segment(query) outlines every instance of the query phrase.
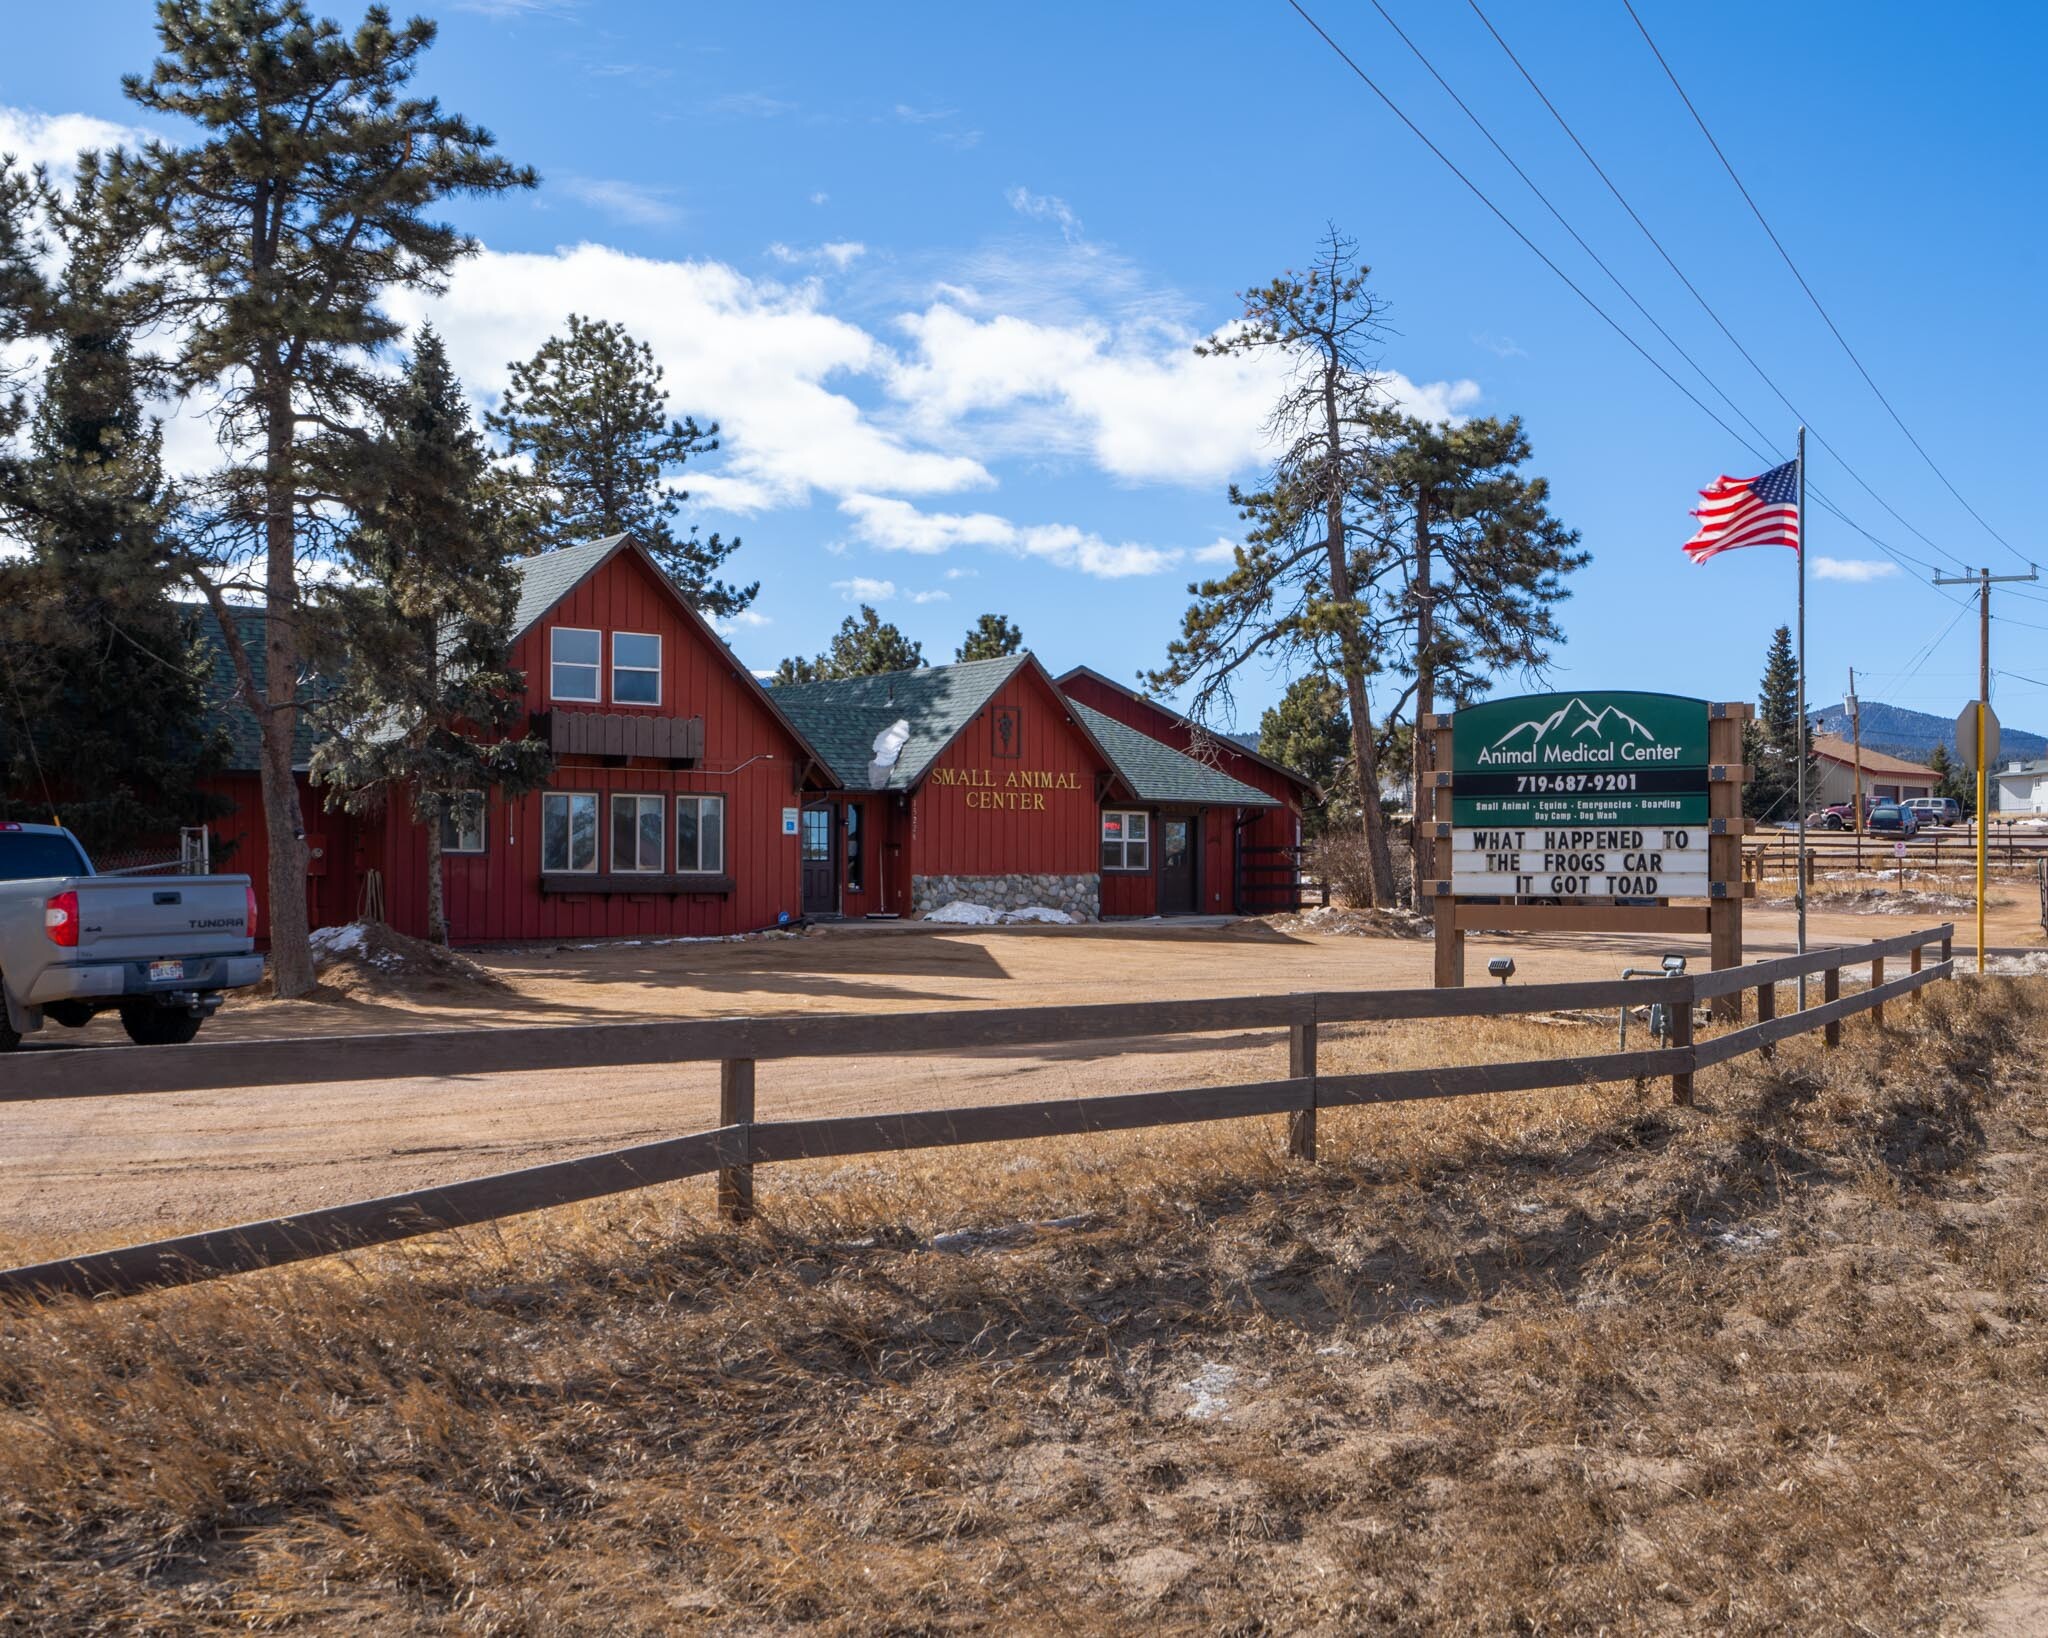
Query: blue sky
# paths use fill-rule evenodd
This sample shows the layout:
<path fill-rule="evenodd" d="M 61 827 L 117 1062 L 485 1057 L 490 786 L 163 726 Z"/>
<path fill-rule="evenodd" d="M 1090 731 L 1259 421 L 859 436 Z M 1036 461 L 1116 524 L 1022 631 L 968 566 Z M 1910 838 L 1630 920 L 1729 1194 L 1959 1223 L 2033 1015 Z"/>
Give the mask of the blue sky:
<path fill-rule="evenodd" d="M 730 634 L 751 665 L 814 650 L 864 595 L 943 660 L 983 609 L 1009 613 L 1050 666 L 1085 663 L 1122 678 L 1161 660 L 1196 577 L 1235 531 L 1226 483 L 1256 475 L 1265 381 L 1191 356 L 1191 340 L 1235 314 L 1234 292 L 1307 259 L 1327 222 L 1356 237 L 1393 318 L 1385 361 L 1412 404 L 1435 413 L 1523 414 L 1556 507 L 1594 554 L 1564 611 L 1558 682 L 1750 698 L 1771 628 L 1793 609 L 1790 554 L 1747 551 L 1695 569 L 1678 553 L 1698 486 L 1760 463 L 1657 375 L 1474 200 L 1283 5 L 1039 5 L 1022 14 L 937 5 L 689 7 L 621 0 L 446 0 L 422 83 L 544 175 L 539 193 L 459 211 L 488 249 L 432 311 L 480 403 L 571 308 L 622 321 L 657 347 L 676 409 L 723 420 L 729 443 L 695 478 L 695 518 L 746 540 L 733 568 L 764 582 L 756 617 Z M 1906 4 L 1688 7 L 1646 0 L 1641 13 L 1823 302 L 1926 448 L 1994 529 L 2032 555 L 2033 379 L 2042 359 L 2043 18 L 2037 7 L 1981 6 L 1965 28 Z M 1616 0 L 1495 0 L 1487 14 L 1733 331 L 1891 509 L 1967 565 L 2022 566 L 1970 518 L 1892 424 L 1767 243 Z M 1389 11 L 1612 268 L 1741 408 L 1788 450 L 1794 421 L 1655 256 L 1466 6 L 1385 0 Z M 1861 537 L 1818 511 L 1810 519 L 1810 665 L 1815 703 L 1837 700 L 1852 664 L 1866 697 L 1949 714 L 1975 689 L 1975 618 Z M 50 154 L 135 120 L 117 78 L 151 60 L 151 6 L 109 0 L 86 32 L 61 8 L 13 8 L 0 84 L 0 147 Z M 1320 0 L 1316 16 L 1533 239 L 1704 398 L 1715 401 L 1506 167 L 1367 2 Z M 2048 583 L 1994 599 L 1995 699 L 2011 725 L 2048 726 Z M 1955 569 L 1816 447 L 1813 482 L 1900 553 Z M 1254 675 L 1243 690 L 1242 727 L 1285 681 Z M 203 426 L 174 427 L 172 448 L 198 450 Z"/>

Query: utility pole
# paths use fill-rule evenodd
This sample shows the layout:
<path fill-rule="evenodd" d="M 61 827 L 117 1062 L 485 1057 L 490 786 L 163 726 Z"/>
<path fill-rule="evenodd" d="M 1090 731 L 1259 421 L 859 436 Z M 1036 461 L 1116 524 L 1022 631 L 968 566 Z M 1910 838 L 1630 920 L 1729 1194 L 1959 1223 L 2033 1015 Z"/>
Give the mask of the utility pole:
<path fill-rule="evenodd" d="M 2028 575 L 1992 575 L 1988 568 L 1980 569 L 1975 577 L 1935 577 L 1935 585 L 1975 585 L 1980 600 L 1980 672 L 1974 755 L 1976 778 L 1975 926 L 1978 973 L 1986 971 L 1985 899 L 1987 866 L 1988 772 L 1985 739 L 1990 687 L 1990 590 L 1993 584 L 2038 581 L 2038 568 L 2031 565 Z"/>
<path fill-rule="evenodd" d="M 1860 750 L 1860 705 L 1855 688 L 1854 670 L 1852 666 L 1849 670 L 1849 687 L 1845 704 L 1852 730 L 1853 782 L 1852 814 L 1854 831 L 1860 839 L 1863 832 L 1863 792 Z M 1857 863 L 1861 869 L 1860 847 Z"/>

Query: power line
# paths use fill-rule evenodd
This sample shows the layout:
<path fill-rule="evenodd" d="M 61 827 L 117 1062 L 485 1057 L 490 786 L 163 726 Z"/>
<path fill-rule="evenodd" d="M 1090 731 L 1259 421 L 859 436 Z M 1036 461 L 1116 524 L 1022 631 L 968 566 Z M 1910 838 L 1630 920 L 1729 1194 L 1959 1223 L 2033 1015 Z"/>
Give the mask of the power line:
<path fill-rule="evenodd" d="M 1922 445 L 1871 376 L 1793 260 L 1732 165 L 1639 16 L 1631 0 L 1621 0 L 1628 13 L 1725 170 L 1794 277 L 1865 382 L 1909 442 L 1952 495 L 1989 535 L 2019 560 L 2034 566 L 1979 514 Z"/>
<path fill-rule="evenodd" d="M 1963 560 L 1918 529 L 1885 500 L 1808 419 L 1733 332 L 1652 231 L 1480 7 L 1477 0 L 1467 0 L 1470 7 L 1582 156 L 1698 305 L 1794 418 L 1807 426 L 1810 433 L 1856 483 L 1897 522 L 1931 548 L 1962 567 Z"/>
<path fill-rule="evenodd" d="M 1569 221 L 1503 145 L 1430 60 L 1398 24 L 1380 0 L 1370 0 L 1375 10 L 1486 140 L 1608 279 L 1697 375 L 1762 442 L 1773 460 L 1783 460 L 1770 435 L 1749 417 L 1634 294 Z M 1763 451 L 1751 450 L 1763 459 Z"/>
<path fill-rule="evenodd" d="M 1288 0 L 1290 6 L 1346 67 L 1350 69 L 1418 140 L 1537 258 L 1634 351 L 1734 441 L 1760 460 L 1769 461 L 1774 458 L 1746 439 L 1641 344 L 1542 249 L 1411 119 L 1391 97 L 1342 47 L 1297 0 Z M 1809 482 L 1808 493 L 1838 519 L 1904 566 L 1918 565 L 1932 574 L 1937 566 L 1909 557 L 1864 528 Z"/>

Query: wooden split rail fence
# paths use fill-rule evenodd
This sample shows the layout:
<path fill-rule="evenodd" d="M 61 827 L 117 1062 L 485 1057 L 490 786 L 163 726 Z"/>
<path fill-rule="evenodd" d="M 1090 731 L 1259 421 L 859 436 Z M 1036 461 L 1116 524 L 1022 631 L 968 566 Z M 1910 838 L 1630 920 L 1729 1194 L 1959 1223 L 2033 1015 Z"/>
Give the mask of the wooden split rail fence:
<path fill-rule="evenodd" d="M 1315 1159 L 1318 1111 L 1329 1108 L 1669 1077 L 1676 1102 L 1691 1103 L 1697 1070 L 1817 1028 L 1835 1046 L 1842 1021 L 1952 974 L 1950 924 L 1881 940 L 1696 974 L 1644 979 L 1460 989 L 1318 992 L 1221 999 L 992 1010 L 604 1024 L 141 1048 L 28 1051 L 0 1061 L 0 1101 L 128 1095 L 715 1061 L 721 1065 L 718 1128 L 554 1163 L 205 1232 L 0 1271 L 0 1295 L 116 1295 L 289 1263 L 716 1172 L 720 1211 L 737 1222 L 754 1214 L 754 1168 L 764 1164 L 1285 1114 L 1290 1155 Z M 1251 1083 L 939 1110 L 761 1121 L 755 1117 L 756 1068 L 762 1061 L 955 1052 L 1245 1030 L 1286 1029 L 1290 1048 L 1287 1076 Z M 1318 1070 L 1318 1033 L 1322 1026 L 1359 1021 L 1491 1017 L 1662 1004 L 1673 1025 L 1668 1045 L 1548 1059 L 1331 1075 Z M 1755 989 L 1756 1023 L 1696 1042 L 1694 1006 Z M 1823 977 L 1822 1005 L 1780 1016 L 1776 986 L 1813 973 Z M 1871 987 L 1842 997 L 1841 970 L 1868 965 Z M 1910 970 L 1887 980 L 1887 960 L 1907 956 Z"/>

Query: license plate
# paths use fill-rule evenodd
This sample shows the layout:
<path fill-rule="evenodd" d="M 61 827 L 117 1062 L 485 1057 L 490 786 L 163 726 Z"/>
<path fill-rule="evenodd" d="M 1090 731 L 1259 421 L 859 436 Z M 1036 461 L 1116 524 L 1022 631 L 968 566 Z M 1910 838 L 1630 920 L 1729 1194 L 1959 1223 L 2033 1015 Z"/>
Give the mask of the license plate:
<path fill-rule="evenodd" d="M 151 982 L 166 982 L 183 980 L 185 971 L 184 962 L 176 960 L 158 960 L 149 963 L 148 975 Z"/>

